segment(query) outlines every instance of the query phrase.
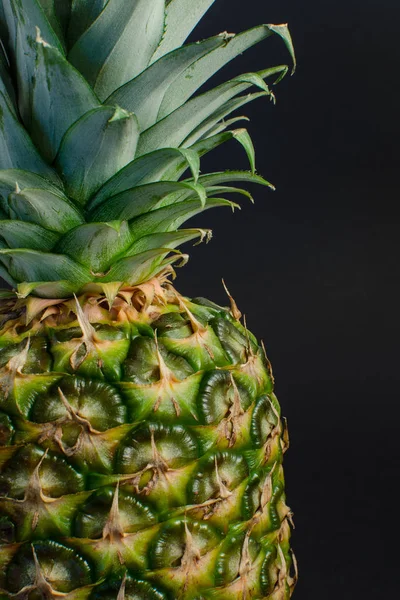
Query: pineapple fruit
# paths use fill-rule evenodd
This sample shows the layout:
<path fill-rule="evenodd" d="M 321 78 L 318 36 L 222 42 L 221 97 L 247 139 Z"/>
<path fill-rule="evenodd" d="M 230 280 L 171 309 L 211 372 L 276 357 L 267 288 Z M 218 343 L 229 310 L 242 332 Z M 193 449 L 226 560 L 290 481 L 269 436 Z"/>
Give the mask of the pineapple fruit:
<path fill-rule="evenodd" d="M 229 115 L 256 97 L 275 98 L 267 82 L 277 83 L 287 72 L 287 65 L 242 75 L 199 95 L 202 84 L 233 58 L 272 35 L 280 35 L 294 58 L 290 35 L 286 25 L 263 25 L 237 35 L 224 33 L 196 43 L 184 43 L 213 0 L 0 0 L 0 274 L 13 288 L 0 294 L 0 598 L 22 600 L 165 600 L 285 600 L 291 596 L 296 582 L 296 564 L 289 545 L 291 514 L 285 500 L 282 457 L 288 445 L 287 432 L 273 388 L 272 370 L 262 348 L 243 323 L 233 298 L 226 309 L 204 299 L 187 299 L 173 287 L 174 267 L 188 260 L 177 248 L 185 242 L 210 238 L 209 230 L 180 228 L 189 218 L 209 208 L 238 206 L 225 195 L 250 193 L 236 186 L 243 182 L 271 185 L 255 172 L 254 149 L 249 134 Z M 249 159 L 250 170 L 200 174 L 200 157 L 233 138 L 243 146 Z"/>

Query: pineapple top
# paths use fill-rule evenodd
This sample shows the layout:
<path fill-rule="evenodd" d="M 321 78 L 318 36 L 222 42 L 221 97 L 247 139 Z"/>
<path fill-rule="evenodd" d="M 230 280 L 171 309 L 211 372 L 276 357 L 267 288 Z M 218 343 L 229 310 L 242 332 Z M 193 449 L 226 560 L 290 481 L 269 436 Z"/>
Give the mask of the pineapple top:
<path fill-rule="evenodd" d="M 284 65 L 242 75 L 199 95 L 195 94 L 209 78 L 240 53 L 276 33 L 283 39 L 294 58 L 290 35 L 285 25 L 262 25 L 237 35 L 223 33 L 197 43 L 185 44 L 185 40 L 215 0 L 5 0 L 0 2 L 0 275 L 23 297 L 66 298 L 90 286 L 102 288 L 138 284 L 164 271 L 168 265 L 186 258 L 176 248 L 185 242 L 210 235 L 206 230 L 180 228 L 190 217 L 214 206 L 237 206 L 223 196 L 235 192 L 250 194 L 232 184 L 248 181 L 271 186 L 255 172 L 254 148 L 247 130 L 234 126 L 240 118 L 226 119 L 233 111 L 261 96 L 274 97 L 265 80 L 272 77 L 275 84 L 289 69 Z M 230 171 L 200 175 L 200 157 L 234 137 L 245 148 L 250 164 L 249 171 Z"/>

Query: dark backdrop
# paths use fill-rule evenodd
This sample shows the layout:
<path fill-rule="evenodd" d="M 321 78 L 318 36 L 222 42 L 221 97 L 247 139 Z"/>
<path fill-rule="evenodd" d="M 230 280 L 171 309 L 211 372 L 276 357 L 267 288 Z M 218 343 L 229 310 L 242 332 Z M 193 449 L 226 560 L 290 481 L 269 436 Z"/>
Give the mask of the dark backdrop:
<path fill-rule="evenodd" d="M 265 101 L 245 107 L 257 151 L 259 172 L 278 186 L 274 194 L 255 189 L 256 207 L 244 203 L 242 212 L 217 211 L 200 217 L 196 224 L 215 229 L 212 243 L 191 249 L 191 264 L 179 274 L 178 285 L 189 296 L 205 295 L 221 304 L 226 302 L 220 280 L 224 277 L 253 331 L 265 342 L 274 367 L 278 393 L 291 430 L 292 445 L 286 459 L 288 500 L 294 511 L 297 528 L 292 541 L 302 570 L 295 600 L 389 600 L 398 598 L 397 504 L 394 492 L 399 463 L 398 440 L 398 402 L 399 374 L 397 348 L 399 335 L 398 220 L 397 213 L 398 183 L 399 95 L 397 85 L 400 63 L 398 43 L 399 2 L 391 0 L 218 0 L 194 36 L 199 38 L 225 30 L 234 32 L 264 22 L 279 23 L 289 21 L 298 55 L 298 72 L 278 86 L 276 107 Z M 264 68 L 288 60 L 278 38 L 268 40 L 242 56 L 213 80 L 219 82 L 241 72 Z M 241 149 L 233 143 L 203 160 L 203 171 L 225 168 L 248 168 Z"/>
<path fill-rule="evenodd" d="M 198 38 L 224 30 L 236 31 L 264 22 L 289 22 L 298 55 L 298 72 L 277 87 L 277 107 L 263 100 L 245 107 L 258 155 L 258 171 L 278 187 L 274 194 L 255 188 L 256 206 L 244 203 L 243 210 L 233 215 L 223 208 L 198 218 L 197 224 L 214 228 L 212 243 L 191 249 L 191 263 L 178 275 L 178 285 L 188 295 L 206 295 L 218 302 L 226 302 L 220 281 L 223 276 L 252 329 L 265 342 L 274 367 L 277 392 L 289 421 L 292 444 L 286 458 L 288 501 L 294 511 L 296 526 L 293 542 L 302 572 L 295 600 L 389 600 L 398 598 L 398 556 L 395 481 L 398 471 L 399 366 L 397 349 L 399 336 L 398 217 L 398 144 L 400 124 L 397 82 L 400 67 L 399 32 L 400 5 L 394 0 L 218 0 L 196 32 Z M 217 82 L 237 73 L 260 69 L 288 59 L 277 37 L 260 44 L 218 75 Z M 242 150 L 233 143 L 204 161 L 204 170 L 247 166 Z"/>

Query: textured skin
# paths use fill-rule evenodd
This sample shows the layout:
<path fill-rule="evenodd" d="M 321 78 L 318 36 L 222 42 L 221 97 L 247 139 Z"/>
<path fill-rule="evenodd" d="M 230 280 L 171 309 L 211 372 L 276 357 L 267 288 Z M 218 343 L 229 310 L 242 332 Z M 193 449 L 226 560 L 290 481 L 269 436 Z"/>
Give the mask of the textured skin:
<path fill-rule="evenodd" d="M 290 598 L 295 584 L 289 542 L 291 513 L 285 502 L 282 458 L 287 446 L 287 435 L 274 392 L 270 365 L 252 335 L 226 310 L 203 300 L 181 301 L 148 308 L 135 318 L 106 323 L 99 317 L 77 321 L 75 315 L 56 326 L 51 318 L 26 328 L 17 313 L 0 334 L 0 598 L 87 599 L 178 600 L 284 600 Z"/>

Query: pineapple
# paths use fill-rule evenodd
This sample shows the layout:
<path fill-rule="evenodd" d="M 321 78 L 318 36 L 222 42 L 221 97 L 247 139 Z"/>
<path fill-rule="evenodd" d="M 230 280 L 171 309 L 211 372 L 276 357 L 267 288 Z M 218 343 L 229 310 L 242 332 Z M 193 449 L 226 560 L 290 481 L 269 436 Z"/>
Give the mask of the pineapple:
<path fill-rule="evenodd" d="M 286 25 L 263 25 L 237 35 L 224 33 L 196 43 L 184 43 L 214 0 L 0 0 L 0 274 L 13 289 L 0 292 L 0 598 L 22 600 L 125 600 L 285 600 L 291 596 L 296 582 L 296 563 L 289 546 L 291 514 L 285 500 L 282 457 L 288 445 L 287 429 L 274 393 L 272 371 L 263 349 L 248 330 L 230 293 L 228 309 L 206 300 L 183 297 L 172 285 L 175 269 L 188 259 L 176 248 L 188 241 L 209 239 L 209 230 L 180 227 L 193 216 L 212 207 L 237 207 L 226 195 L 250 193 L 237 186 L 246 182 L 272 187 L 256 173 L 253 143 L 247 131 L 235 124 L 242 118 L 228 116 L 257 97 L 275 98 L 267 82 L 277 83 L 287 72 L 287 65 L 242 75 L 202 94 L 196 93 L 211 76 L 242 52 L 273 35 L 279 35 L 295 58 Z M 235 138 L 248 154 L 250 170 L 200 174 L 200 157 Z"/>

